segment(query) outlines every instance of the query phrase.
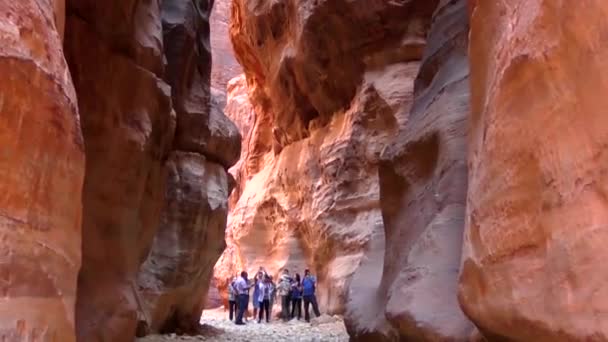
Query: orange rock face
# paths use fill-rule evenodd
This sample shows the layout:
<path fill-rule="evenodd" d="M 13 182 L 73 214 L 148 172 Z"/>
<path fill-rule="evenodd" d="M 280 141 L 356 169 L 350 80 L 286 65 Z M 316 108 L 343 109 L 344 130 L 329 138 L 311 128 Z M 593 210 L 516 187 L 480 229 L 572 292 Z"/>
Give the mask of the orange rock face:
<path fill-rule="evenodd" d="M 602 320 L 608 304 L 604 267 L 606 250 L 604 241 L 608 219 L 605 199 L 608 129 L 604 112 L 608 104 L 605 60 L 608 53 L 603 37 L 608 33 L 608 3 L 597 0 L 564 4 L 545 1 L 477 1 L 472 13 L 470 50 L 472 105 L 469 160 L 469 185 L 466 217 L 467 223 L 460 280 L 459 301 L 466 312 L 488 338 L 528 341 L 589 340 L 608 340 L 608 327 Z"/>
<path fill-rule="evenodd" d="M 86 145 L 87 163 L 84 192 L 83 264 L 79 279 L 79 297 L 77 305 L 77 321 L 79 338 L 84 341 L 132 341 L 138 322 L 144 322 L 153 331 L 173 331 L 179 327 L 197 325 L 213 265 L 222 251 L 230 179 L 226 170 L 239 158 L 240 136 L 237 129 L 223 114 L 211 97 L 209 80 L 211 67 L 211 55 L 208 49 L 210 1 L 97 2 L 91 1 L 68 1 L 69 13 L 66 34 L 67 55 L 78 93 Z M 173 283 L 164 280 L 176 277 Z"/>
<path fill-rule="evenodd" d="M 161 51 L 146 51 L 144 45 L 148 41 L 121 37 L 124 41 L 112 37 L 105 26 L 120 21 L 120 8 L 93 2 L 70 3 L 73 15 L 68 16 L 66 31 L 66 52 L 77 91 L 87 158 L 87 169 L 83 194 L 83 263 L 79 278 L 77 320 L 79 341 L 131 341 L 135 333 L 138 306 L 135 294 L 135 275 L 152 242 L 159 220 L 160 210 L 164 196 L 165 169 L 164 164 L 173 137 L 175 118 L 172 112 L 169 86 L 144 66 L 156 66 L 152 57 Z M 140 3 L 136 10 L 158 14 L 158 6 Z M 114 51 L 114 44 L 127 43 L 131 56 Z M 115 33 L 136 34 L 125 27 L 117 25 Z M 156 36 L 160 33 L 160 27 L 155 27 L 156 32 L 145 32 Z M 157 50 L 161 48 L 160 41 L 155 41 Z"/>
<path fill-rule="evenodd" d="M 0 306 L 0 339 L 8 341 L 39 341 L 68 342 L 75 341 L 74 327 L 77 275 L 81 262 L 81 197 L 84 172 L 84 150 L 74 89 L 63 56 L 59 26 L 54 19 L 63 16 L 59 13 L 55 14 L 52 2 L 31 0 L 1 0 L 0 5 L 0 123 L 0 245 L 2 257 L 0 268 L 0 288 L 3 297 Z"/>
<path fill-rule="evenodd" d="M 379 157 L 388 142 L 406 122 L 412 99 L 413 82 L 425 42 L 424 37 L 434 7 L 418 3 L 304 1 L 297 5 L 289 1 L 259 2 L 241 0 L 233 2 L 231 34 L 237 57 L 244 67 L 246 78 L 229 82 L 227 111 L 241 129 L 244 139 L 241 159 L 234 169 L 237 181 L 228 222 L 227 239 L 228 248 L 216 266 L 216 279 L 219 287 L 243 267 L 252 271 L 263 265 L 274 275 L 283 267 L 302 273 L 309 266 L 319 278 L 319 301 L 323 310 L 343 314 L 352 277 L 371 253 L 380 257 L 372 266 L 381 271 L 383 266 L 384 234 L 381 215 L 378 172 Z M 248 95 L 250 105 L 244 99 Z"/>

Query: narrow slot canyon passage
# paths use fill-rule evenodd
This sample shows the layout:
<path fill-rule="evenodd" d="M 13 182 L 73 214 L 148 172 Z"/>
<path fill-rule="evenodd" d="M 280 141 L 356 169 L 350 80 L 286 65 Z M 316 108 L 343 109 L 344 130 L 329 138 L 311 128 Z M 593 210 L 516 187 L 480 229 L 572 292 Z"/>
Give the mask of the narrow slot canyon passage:
<path fill-rule="evenodd" d="M 522 342 L 608 341 L 608 327 L 603 318 L 608 307 L 607 271 L 603 268 L 608 222 L 608 154 L 603 152 L 608 144 L 608 62 L 608 1 L 467 0 L 0 0 L 0 342 L 311 341 L 390 342 L 403 341 Z"/>

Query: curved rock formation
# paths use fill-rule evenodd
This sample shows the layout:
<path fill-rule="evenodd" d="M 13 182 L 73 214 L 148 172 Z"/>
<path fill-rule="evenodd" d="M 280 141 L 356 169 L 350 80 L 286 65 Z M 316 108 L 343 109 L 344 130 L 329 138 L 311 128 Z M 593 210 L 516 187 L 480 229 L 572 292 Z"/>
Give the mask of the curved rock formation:
<path fill-rule="evenodd" d="M 154 72 L 146 67 L 160 67 L 161 42 L 152 38 L 159 38 L 160 27 L 153 26 L 158 32 L 144 31 L 142 24 L 121 26 L 125 4 L 90 1 L 69 1 L 70 10 L 66 28 L 66 52 L 77 91 L 87 158 L 85 182 L 83 193 L 83 264 L 80 272 L 77 308 L 77 320 L 79 341 L 131 341 L 135 332 L 137 303 L 134 291 L 135 274 L 148 251 L 157 227 L 164 194 L 165 169 L 164 164 L 173 137 L 175 118 L 172 112 L 169 87 Z M 133 18 L 128 18 L 129 22 L 138 21 L 140 13 L 159 15 L 155 2 L 138 2 Z M 108 26 L 114 26 L 114 30 L 108 30 Z"/>
<path fill-rule="evenodd" d="M 231 34 L 237 57 L 245 70 L 247 90 L 242 83 L 229 94 L 227 110 L 230 117 L 254 117 L 251 129 L 246 118 L 240 128 L 245 129 L 242 157 L 235 171 L 237 183 L 231 202 L 233 206 L 228 221 L 227 240 L 228 248 L 216 266 L 216 278 L 220 290 L 224 290 L 226 281 L 242 268 L 253 270 L 263 264 L 274 275 L 283 267 L 301 272 L 309 266 L 319 278 L 319 299 L 322 309 L 331 312 L 344 312 L 350 279 L 361 264 L 367 250 L 384 239 L 379 200 L 378 161 L 383 148 L 405 123 L 411 102 L 413 82 L 424 45 L 424 36 L 434 5 L 417 2 L 304 1 L 297 4 L 291 1 L 254 1 L 238 0 L 233 3 Z M 242 102 L 247 91 L 252 106 L 233 115 L 234 101 Z M 382 270 L 382 258 L 374 266 Z"/>
<path fill-rule="evenodd" d="M 211 99 L 209 81 L 211 66 L 208 17 L 213 3 L 207 0 L 121 1 L 70 0 L 68 4 L 66 39 L 67 56 L 78 93 L 86 145 L 87 163 L 84 191 L 83 264 L 79 278 L 77 317 L 79 339 L 86 341 L 132 341 L 138 320 L 146 322 L 153 331 L 196 326 L 213 265 L 223 249 L 223 232 L 225 227 L 227 198 L 230 188 L 226 169 L 238 160 L 240 139 L 238 131 Z M 141 272 L 142 283 L 137 284 L 137 273 L 148 256 L 148 261 Z M 167 271 L 168 264 L 179 268 Z"/>
<path fill-rule="evenodd" d="M 467 314 L 490 339 L 532 341 L 583 340 L 608 341 L 608 327 L 602 319 L 608 303 L 608 291 L 603 265 L 606 253 L 605 243 L 608 221 L 606 199 L 606 146 L 608 139 L 605 110 L 608 105 L 605 61 L 608 53 L 604 38 L 608 32 L 608 2 L 596 0 L 564 3 L 545 1 L 476 1 L 471 18 L 471 74 L 472 104 L 469 162 L 469 187 L 466 217 L 467 221 L 459 295 L 460 303 Z"/>
<path fill-rule="evenodd" d="M 2 295 L 0 306 L 0 339 L 10 341 L 75 341 L 75 311 L 77 275 L 81 262 L 80 241 L 82 204 L 81 199 L 85 162 L 83 145 L 75 93 L 63 55 L 60 32 L 63 13 L 54 11 L 53 2 L 30 0 L 0 0 L 0 47 L 0 162 L 0 246 L 2 257 L 0 265 L 0 288 Z"/>
<path fill-rule="evenodd" d="M 210 82 L 209 19 L 212 2 L 205 0 L 195 2 L 175 0 L 163 0 L 162 5 L 163 31 L 165 52 L 167 63 L 166 77 L 172 87 L 172 100 L 177 113 L 177 126 L 173 148 L 167 163 L 168 168 L 166 196 L 161 215 L 159 229 L 150 252 L 138 276 L 138 285 L 141 296 L 143 311 L 140 321 L 141 331 L 166 332 L 192 332 L 197 330 L 214 265 L 225 248 L 224 236 L 228 207 L 228 196 L 235 182 L 225 169 L 233 165 L 239 157 L 241 137 L 235 125 L 225 116 L 220 108 L 222 101 L 218 94 L 211 94 Z"/>
<path fill-rule="evenodd" d="M 422 340 L 427 341 L 466 340 L 472 331 L 472 325 L 460 310 L 456 295 L 467 187 L 466 150 L 466 131 L 469 108 L 467 45 L 468 25 L 466 1 L 441 1 L 435 12 L 420 70 L 416 79 L 413 105 L 405 127 L 384 152 L 379 170 L 380 198 L 386 237 L 386 247 L 384 269 L 378 287 L 369 286 L 370 296 L 375 300 L 364 301 L 363 283 L 371 277 L 357 277 L 353 280 L 347 320 L 350 335 L 359 340 Z M 385 316 L 390 326 L 380 318 Z"/>
<path fill-rule="evenodd" d="M 214 0 L 213 8 L 210 19 L 210 37 L 212 57 L 213 61 L 212 66 L 211 81 L 212 87 L 216 88 L 225 93 L 230 80 L 242 73 L 242 69 L 236 60 L 233 53 L 232 44 L 229 37 L 230 11 L 232 0 Z"/>

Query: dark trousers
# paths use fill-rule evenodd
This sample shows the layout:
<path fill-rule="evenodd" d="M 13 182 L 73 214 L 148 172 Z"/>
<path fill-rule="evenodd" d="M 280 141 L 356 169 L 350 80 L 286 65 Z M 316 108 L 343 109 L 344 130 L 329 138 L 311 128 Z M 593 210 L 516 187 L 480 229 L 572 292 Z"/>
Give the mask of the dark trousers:
<path fill-rule="evenodd" d="M 234 316 L 236 316 L 237 312 L 237 306 L 236 297 L 235 300 L 233 300 L 229 301 L 229 320 L 232 321 Z"/>
<path fill-rule="evenodd" d="M 243 323 L 243 317 L 247 307 L 248 297 L 248 295 L 244 294 L 242 294 L 238 296 L 238 311 L 236 319 L 236 323 Z"/>
<path fill-rule="evenodd" d="M 309 309 L 309 305 L 312 304 L 313 310 L 317 318 L 318 317 L 320 316 L 320 312 L 318 308 L 317 300 L 315 295 L 310 295 L 308 296 L 303 296 L 304 304 L 305 319 L 308 323 L 310 320 Z"/>
<path fill-rule="evenodd" d="M 266 314 L 266 321 L 269 322 L 270 318 L 270 312 L 269 308 L 270 306 L 269 302 L 270 303 L 268 299 L 263 300 L 265 301 L 259 302 L 259 311 L 258 322 L 262 321 L 264 310 Z"/>
<path fill-rule="evenodd" d="M 284 320 L 288 320 L 290 312 L 289 311 L 289 303 L 290 299 L 289 296 L 281 296 L 281 302 L 282 312 L 281 316 L 283 319 Z"/>
<path fill-rule="evenodd" d="M 292 298 L 292 303 L 291 318 L 295 318 L 296 316 L 295 314 L 297 310 L 297 316 L 298 320 L 300 320 L 302 315 L 302 299 L 300 298 Z"/>

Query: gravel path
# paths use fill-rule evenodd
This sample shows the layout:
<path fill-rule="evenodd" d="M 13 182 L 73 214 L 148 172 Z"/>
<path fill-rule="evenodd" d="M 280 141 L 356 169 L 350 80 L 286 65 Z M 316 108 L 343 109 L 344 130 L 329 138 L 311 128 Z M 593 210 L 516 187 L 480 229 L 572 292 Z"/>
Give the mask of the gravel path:
<path fill-rule="evenodd" d="M 219 342 L 228 341 L 258 342 L 283 341 L 306 342 L 347 342 L 349 339 L 342 319 L 337 316 L 332 317 L 325 315 L 312 320 L 311 324 L 295 320 L 285 323 L 276 320 L 270 323 L 263 323 L 259 324 L 250 320 L 248 324 L 242 326 L 238 326 L 228 320 L 222 308 L 214 310 L 205 310 L 201 322 L 208 333 L 199 336 L 155 335 L 138 339 L 137 342 L 159 342 L 182 341 L 215 341 Z"/>

